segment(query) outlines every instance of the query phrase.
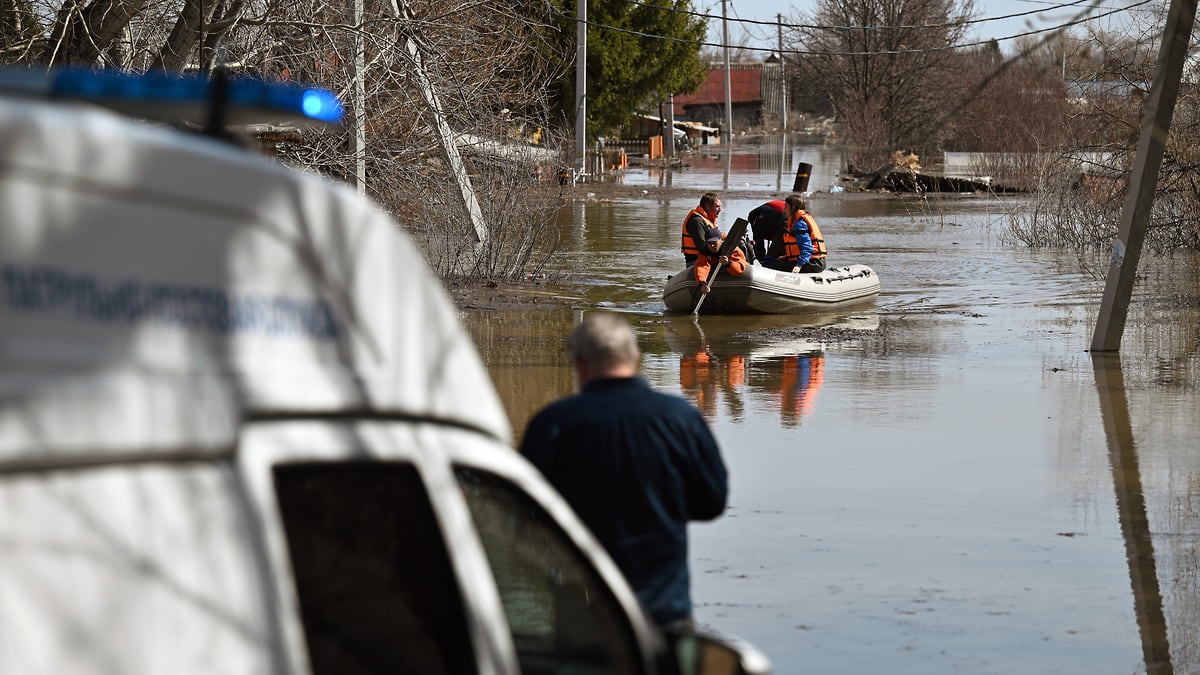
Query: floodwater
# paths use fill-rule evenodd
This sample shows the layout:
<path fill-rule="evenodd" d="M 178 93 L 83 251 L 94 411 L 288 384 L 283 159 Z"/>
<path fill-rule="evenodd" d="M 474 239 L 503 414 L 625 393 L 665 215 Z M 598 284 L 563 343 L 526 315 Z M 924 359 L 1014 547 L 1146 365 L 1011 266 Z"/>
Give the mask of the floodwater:
<path fill-rule="evenodd" d="M 1007 246 L 998 237 L 1023 199 L 974 196 L 936 199 L 829 194 L 839 163 L 815 146 L 713 154 L 667 176 L 633 168 L 624 181 L 683 188 L 670 198 L 575 202 L 563 209 L 584 286 L 572 310 L 464 314 L 519 434 L 530 415 L 574 386 L 561 339 L 583 312 L 602 308 L 622 313 L 634 324 L 644 351 L 643 374 L 657 389 L 686 396 L 702 409 L 723 449 L 731 476 L 731 503 L 723 518 L 691 527 L 693 590 L 698 622 L 751 641 L 768 654 L 779 673 L 1074 673 L 1200 673 L 1200 267 L 1195 256 L 1144 257 L 1119 356 L 1088 354 L 1105 280 L 1082 273 L 1075 254 Z M 787 193 L 798 161 L 813 164 L 811 208 L 829 243 L 831 263 L 865 263 L 876 269 L 884 289 L 875 304 L 839 315 L 788 317 L 664 317 L 660 291 L 668 275 L 682 268 L 677 235 L 682 218 L 707 188 L 725 193 L 722 228 L 763 201 Z M 829 339 L 791 329 L 822 324 L 844 327 Z"/>

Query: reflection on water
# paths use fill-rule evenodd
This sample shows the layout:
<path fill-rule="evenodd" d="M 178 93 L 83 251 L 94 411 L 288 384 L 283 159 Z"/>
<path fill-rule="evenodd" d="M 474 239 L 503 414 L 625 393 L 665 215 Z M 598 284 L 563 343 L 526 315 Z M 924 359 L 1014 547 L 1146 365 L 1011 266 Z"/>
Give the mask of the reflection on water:
<path fill-rule="evenodd" d="M 780 422 L 784 427 L 796 427 L 813 411 L 824 376 L 824 354 L 821 346 L 810 342 L 781 342 L 761 344 L 720 341 L 710 344 L 698 319 L 690 331 L 680 321 L 668 327 L 668 344 L 679 353 L 679 389 L 690 400 L 712 421 L 719 419 L 722 413 L 735 422 L 743 422 L 746 399 L 768 410 L 778 410 Z"/>
<path fill-rule="evenodd" d="M 1006 247 L 997 236 L 1023 199 L 968 195 L 917 200 L 892 196 L 830 195 L 838 163 L 812 146 L 792 146 L 790 161 L 755 165 L 721 154 L 666 177 L 631 173 L 625 181 L 670 180 L 679 190 L 665 197 L 574 204 L 561 215 L 583 290 L 570 311 L 471 313 L 465 317 L 519 435 L 534 410 L 574 389 L 562 339 L 584 310 L 612 309 L 631 319 L 644 353 L 643 374 L 655 388 L 685 396 L 705 412 L 731 471 L 731 506 L 724 518 L 691 528 L 692 579 L 698 621 L 751 640 L 771 657 L 779 672 L 915 673 L 1200 673 L 1200 315 L 1199 256 L 1143 257 L 1118 367 L 1087 355 L 1104 281 L 1082 273 L 1075 253 Z M 661 292 L 667 277 L 683 268 L 678 242 L 681 220 L 706 189 L 726 190 L 721 226 L 787 191 L 798 159 L 814 165 L 810 206 L 829 243 L 831 264 L 865 263 L 877 270 L 883 289 L 874 306 L 839 315 L 786 317 L 664 316 Z"/>
<path fill-rule="evenodd" d="M 824 355 L 819 353 L 814 355 L 784 357 L 783 361 L 779 403 L 781 418 L 786 426 L 795 426 L 813 410 L 818 392 L 823 381 Z"/>
<path fill-rule="evenodd" d="M 1156 561 L 1143 490 L 1137 452 L 1125 392 L 1124 381 L 1119 354 L 1093 354 L 1097 387 L 1100 395 L 1101 413 L 1108 444 L 1118 516 L 1124 538 L 1135 609 L 1142 645 L 1146 673 L 1164 675 L 1173 673 L 1167 628 L 1158 578 Z"/>

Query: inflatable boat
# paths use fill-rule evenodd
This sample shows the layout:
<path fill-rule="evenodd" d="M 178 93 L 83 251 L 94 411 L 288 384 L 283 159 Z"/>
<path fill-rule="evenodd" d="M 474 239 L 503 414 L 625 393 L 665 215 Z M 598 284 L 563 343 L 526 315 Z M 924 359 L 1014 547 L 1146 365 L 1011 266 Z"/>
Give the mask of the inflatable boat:
<path fill-rule="evenodd" d="M 711 291 L 700 307 L 700 314 L 800 314 L 838 308 L 871 301 L 880 293 L 880 281 L 872 268 L 860 263 L 846 266 L 831 267 L 820 273 L 787 273 L 759 266 L 749 266 L 741 276 L 730 276 L 723 269 L 714 281 Z M 668 278 L 662 298 L 669 313 L 691 314 L 701 296 L 692 266 Z"/>

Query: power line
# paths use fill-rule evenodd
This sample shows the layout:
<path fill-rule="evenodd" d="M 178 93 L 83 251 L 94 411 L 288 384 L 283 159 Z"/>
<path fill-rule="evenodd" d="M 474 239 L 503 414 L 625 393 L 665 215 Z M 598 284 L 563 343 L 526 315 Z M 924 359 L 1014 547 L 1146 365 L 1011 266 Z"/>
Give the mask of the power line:
<path fill-rule="evenodd" d="M 877 56 L 921 53 L 952 50 L 989 45 L 994 41 L 1001 42 L 1028 36 L 1059 31 L 1068 27 L 1085 23 L 1137 8 L 1149 4 L 1155 0 L 1142 0 L 1134 4 L 1092 16 L 1084 16 L 1090 9 L 1070 21 L 1054 26 L 1023 32 L 1008 36 L 979 41 L 931 48 L 861 52 L 847 51 L 835 51 L 783 50 L 784 54 L 816 56 Z M 725 44 L 662 36 L 585 20 L 586 26 L 656 39 L 702 46 L 724 48 Z M 739 46 L 739 50 L 759 52 L 778 53 L 777 49 Z M 576 21 L 575 17 L 560 12 L 560 16 Z M 646 4 L 631 0 L 624 0 L 636 4 Z M 826 27 L 814 26 L 810 28 L 828 28 Z M 753 22 L 774 25 L 768 22 Z"/>
<path fill-rule="evenodd" d="M 1004 15 L 959 21 L 930 24 L 871 26 L 828 26 L 774 22 L 749 19 L 734 19 L 728 20 L 733 23 L 793 29 L 838 30 L 876 30 L 940 28 L 963 26 L 1017 18 L 1064 9 L 1087 3 L 1099 4 L 1091 0 L 1074 0 L 1037 9 Z M 652 8 L 671 13 L 684 14 L 709 20 L 725 20 L 722 16 L 654 4 L 640 0 L 621 0 L 627 4 Z M 1131 9 L 1137 5 L 1121 9 Z"/>

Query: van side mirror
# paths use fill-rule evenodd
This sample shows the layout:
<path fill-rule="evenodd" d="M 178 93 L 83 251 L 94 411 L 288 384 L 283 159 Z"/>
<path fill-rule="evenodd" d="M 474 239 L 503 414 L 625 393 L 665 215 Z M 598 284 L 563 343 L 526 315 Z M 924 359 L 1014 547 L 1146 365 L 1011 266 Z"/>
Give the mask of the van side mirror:
<path fill-rule="evenodd" d="M 667 630 L 665 635 L 679 675 L 770 675 L 771 663 L 764 654 L 750 644 L 733 637 L 721 635 L 706 631 Z"/>

